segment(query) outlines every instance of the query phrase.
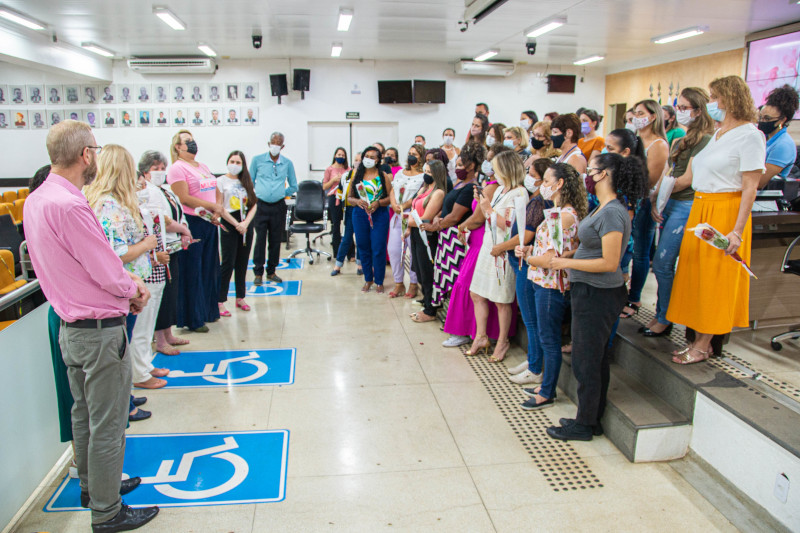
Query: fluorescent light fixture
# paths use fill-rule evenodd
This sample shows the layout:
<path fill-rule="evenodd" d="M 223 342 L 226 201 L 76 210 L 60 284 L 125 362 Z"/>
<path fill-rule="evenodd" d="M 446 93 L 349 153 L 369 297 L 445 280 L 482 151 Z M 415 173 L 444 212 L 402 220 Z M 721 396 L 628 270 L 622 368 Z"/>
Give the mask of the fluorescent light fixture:
<path fill-rule="evenodd" d="M 204 43 L 198 43 L 198 49 L 208 56 L 211 57 L 216 57 L 217 55 L 216 51 L 209 45 Z"/>
<path fill-rule="evenodd" d="M 44 30 L 47 26 L 17 11 L 11 9 L 3 5 L 0 5 L 0 17 L 33 30 Z"/>
<path fill-rule="evenodd" d="M 331 53 L 331 57 L 340 57 L 342 50 L 343 46 L 341 42 L 334 42 L 332 45 Z"/>
<path fill-rule="evenodd" d="M 354 15 L 353 9 L 344 8 L 340 8 L 339 13 L 338 27 L 338 31 L 342 32 L 346 32 L 348 31 Z"/>
<path fill-rule="evenodd" d="M 105 57 L 114 57 L 115 53 L 111 51 L 94 43 L 90 42 L 81 42 L 81 47 L 87 50 L 95 53 Z"/>
<path fill-rule="evenodd" d="M 557 17 L 546 21 L 525 31 L 524 34 L 530 38 L 535 38 L 554 30 L 566 24 L 567 20 L 566 17 Z"/>
<path fill-rule="evenodd" d="M 656 44 L 664 44 L 687 38 L 693 37 L 704 33 L 709 30 L 708 26 L 698 26 L 689 28 L 668 34 L 652 38 L 651 41 Z"/>
<path fill-rule="evenodd" d="M 587 57 L 573 62 L 574 65 L 584 65 L 595 62 L 600 61 L 605 59 L 605 56 L 596 55 L 592 55 L 594 56 Z"/>
<path fill-rule="evenodd" d="M 157 16 L 164 22 L 173 29 L 178 31 L 186 29 L 186 25 L 173 13 L 165 7 L 159 7 L 153 6 L 153 13 Z"/>
<path fill-rule="evenodd" d="M 477 62 L 481 62 L 489 59 L 498 55 L 500 51 L 497 49 L 491 49 L 483 52 L 472 59 Z"/>

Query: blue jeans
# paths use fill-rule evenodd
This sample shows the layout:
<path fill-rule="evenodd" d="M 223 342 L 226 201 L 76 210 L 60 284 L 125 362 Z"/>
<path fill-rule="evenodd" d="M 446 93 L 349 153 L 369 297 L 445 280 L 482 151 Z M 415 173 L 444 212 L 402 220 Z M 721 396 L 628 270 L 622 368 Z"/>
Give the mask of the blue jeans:
<path fill-rule="evenodd" d="M 662 215 L 664 219 L 657 250 L 653 262 L 653 270 L 658 282 L 656 312 L 656 318 L 660 324 L 668 325 L 670 321 L 666 319 L 674 278 L 676 264 L 687 222 L 692 207 L 693 201 L 685 201 L 669 200 Z"/>
<path fill-rule="evenodd" d="M 544 360 L 544 375 L 539 395 L 548 399 L 554 397 L 562 362 L 561 343 L 561 334 L 563 320 L 568 308 L 568 297 L 556 289 L 547 289 L 533 283 L 540 345 Z"/>
<path fill-rule="evenodd" d="M 356 207 L 353 212 L 353 226 L 356 238 L 358 253 L 361 260 L 364 277 L 366 282 L 374 282 L 377 286 L 382 286 L 385 278 L 387 248 L 390 216 L 388 207 L 379 207 L 372 215 L 373 227 L 370 228 L 368 216 L 365 210 Z"/>
<path fill-rule="evenodd" d="M 344 215 L 345 229 L 338 248 L 336 256 L 336 265 L 341 268 L 342 267 L 347 256 L 350 252 L 353 245 L 353 237 L 354 233 L 353 224 L 353 213 L 354 207 L 346 206 L 344 209 Z M 356 261 L 360 266 L 360 259 Z"/>
<path fill-rule="evenodd" d="M 651 215 L 651 203 L 648 197 L 640 202 L 635 214 L 632 227 L 632 233 L 634 242 L 633 263 L 629 296 L 629 302 L 640 302 L 642 290 L 645 284 L 650 268 L 650 253 L 655 234 L 656 224 Z"/>
<path fill-rule="evenodd" d="M 532 372 L 538 374 L 542 372 L 543 359 L 542 349 L 539 341 L 539 334 L 537 326 L 537 320 L 536 305 L 534 297 L 534 284 L 527 279 L 528 265 L 525 261 L 520 270 L 518 258 L 514 257 L 509 259 L 509 263 L 512 267 L 516 276 L 516 296 L 518 305 L 526 330 L 528 341 L 527 355 L 528 363 L 528 369 Z"/>

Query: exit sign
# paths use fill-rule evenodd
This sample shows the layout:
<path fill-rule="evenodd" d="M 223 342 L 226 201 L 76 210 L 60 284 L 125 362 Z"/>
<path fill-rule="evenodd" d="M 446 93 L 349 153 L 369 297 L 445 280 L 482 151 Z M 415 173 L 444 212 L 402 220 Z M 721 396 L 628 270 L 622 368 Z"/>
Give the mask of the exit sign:
<path fill-rule="evenodd" d="M 356 120 L 360 119 L 360 112 L 346 112 L 346 119 L 349 120 Z"/>

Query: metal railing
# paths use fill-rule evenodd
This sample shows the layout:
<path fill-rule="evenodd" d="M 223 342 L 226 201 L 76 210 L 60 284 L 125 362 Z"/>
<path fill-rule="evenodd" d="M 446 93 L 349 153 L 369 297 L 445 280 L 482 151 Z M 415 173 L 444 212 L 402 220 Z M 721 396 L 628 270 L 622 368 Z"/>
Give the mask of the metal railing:
<path fill-rule="evenodd" d="M 21 287 L 7 294 L 0 297 L 0 312 L 18 303 L 25 298 L 35 293 L 40 290 L 39 279 L 33 279 Z"/>

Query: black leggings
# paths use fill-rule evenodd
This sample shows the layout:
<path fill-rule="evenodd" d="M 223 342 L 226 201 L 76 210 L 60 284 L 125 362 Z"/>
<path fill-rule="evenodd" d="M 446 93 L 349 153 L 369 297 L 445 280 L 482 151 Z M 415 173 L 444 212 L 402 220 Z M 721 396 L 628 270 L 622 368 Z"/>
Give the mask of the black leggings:
<path fill-rule="evenodd" d="M 253 225 L 248 226 L 245 242 L 242 236 L 230 223 L 223 219 L 222 224 L 228 231 L 220 231 L 221 261 L 220 288 L 218 301 L 221 303 L 227 301 L 230 281 L 232 274 L 235 274 L 236 299 L 241 299 L 245 297 L 246 293 L 245 277 L 253 239 Z M 240 221 L 239 211 L 230 213 L 236 220 Z"/>
<path fill-rule="evenodd" d="M 424 241 L 418 228 L 411 227 L 411 232 L 412 262 L 412 268 L 417 275 L 418 280 L 422 288 L 423 296 L 423 312 L 429 316 L 435 316 L 435 310 L 432 304 L 432 300 L 434 276 L 434 264 L 429 257 Z M 428 243 L 431 253 L 431 257 L 435 258 L 438 239 L 438 232 L 428 232 Z"/>

